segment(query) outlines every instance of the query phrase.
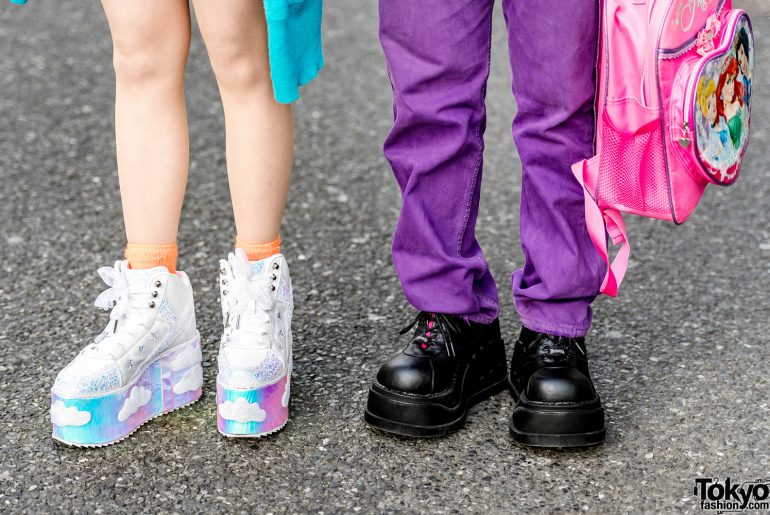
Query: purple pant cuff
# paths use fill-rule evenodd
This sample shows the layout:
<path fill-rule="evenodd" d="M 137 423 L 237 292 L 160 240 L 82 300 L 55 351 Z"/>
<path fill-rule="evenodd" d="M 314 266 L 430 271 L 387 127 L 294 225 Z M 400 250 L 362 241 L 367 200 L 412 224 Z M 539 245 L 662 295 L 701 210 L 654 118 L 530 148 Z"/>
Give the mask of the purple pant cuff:
<path fill-rule="evenodd" d="M 584 337 L 588 332 L 590 328 L 590 324 L 579 326 L 572 326 L 556 324 L 545 322 L 541 322 L 521 317 L 522 324 L 527 328 L 533 331 L 544 333 L 556 336 L 560 336 L 570 338 L 577 338 Z"/>
<path fill-rule="evenodd" d="M 495 316 L 493 317 L 488 315 L 480 314 L 475 314 L 471 315 L 457 315 L 462 317 L 465 321 L 483 324 L 489 324 L 495 321 L 499 317 Z"/>

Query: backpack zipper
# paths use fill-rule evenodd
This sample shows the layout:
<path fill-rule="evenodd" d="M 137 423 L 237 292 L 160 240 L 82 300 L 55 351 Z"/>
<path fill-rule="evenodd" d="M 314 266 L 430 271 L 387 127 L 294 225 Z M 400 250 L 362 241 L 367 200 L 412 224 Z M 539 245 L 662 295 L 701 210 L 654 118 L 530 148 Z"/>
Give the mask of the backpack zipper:
<path fill-rule="evenodd" d="M 679 57 L 693 48 L 696 44 L 698 35 L 697 34 L 680 45 L 679 47 L 671 49 L 660 49 L 659 53 L 659 57 L 663 59 L 674 59 Z M 718 16 L 721 16 L 723 10 L 727 0 L 720 0 L 714 13 Z"/>
<path fill-rule="evenodd" d="M 656 68 L 657 54 L 656 50 L 662 33 L 663 25 L 659 20 L 662 11 L 664 18 L 668 13 L 668 9 L 665 5 L 663 9 L 656 10 L 659 4 L 658 0 L 652 0 L 648 12 L 648 18 L 651 20 L 648 29 L 648 37 L 645 46 L 643 60 L 642 95 L 642 99 L 645 107 L 651 107 L 650 103 L 654 100 L 653 94 L 657 90 L 652 83 L 656 78 Z M 651 28 L 661 25 L 654 38 L 650 36 Z"/>

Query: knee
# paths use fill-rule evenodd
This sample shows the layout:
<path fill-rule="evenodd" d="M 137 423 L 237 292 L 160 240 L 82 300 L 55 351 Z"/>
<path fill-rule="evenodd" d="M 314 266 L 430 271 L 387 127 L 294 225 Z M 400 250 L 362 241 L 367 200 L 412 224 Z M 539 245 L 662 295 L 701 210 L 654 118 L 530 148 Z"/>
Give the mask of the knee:
<path fill-rule="evenodd" d="M 141 36 L 131 36 L 127 37 L 114 37 L 113 63 L 117 81 L 124 86 L 138 85 L 145 86 L 158 82 L 183 81 L 185 66 L 189 44 L 189 39 L 186 45 L 183 41 L 169 42 Z"/>
<path fill-rule="evenodd" d="M 249 42 L 245 42 L 229 37 L 209 38 L 207 45 L 210 61 L 220 87 L 231 89 L 249 89 L 269 84 L 269 67 L 266 54 L 261 56 L 259 49 Z"/>

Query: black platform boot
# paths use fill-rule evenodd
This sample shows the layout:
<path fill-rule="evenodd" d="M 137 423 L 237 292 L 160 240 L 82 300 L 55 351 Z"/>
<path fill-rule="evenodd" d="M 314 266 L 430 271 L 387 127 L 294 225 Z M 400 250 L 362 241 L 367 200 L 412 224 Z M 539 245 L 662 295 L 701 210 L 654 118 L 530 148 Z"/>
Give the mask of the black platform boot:
<path fill-rule="evenodd" d="M 603 408 L 593 385 L 589 372 L 584 338 L 567 338 L 540 333 L 523 328 L 519 339 L 515 344 L 509 381 L 515 404 L 511 425 L 511 432 L 515 441 L 524 445 L 542 447 L 575 447 L 596 445 L 604 441 L 606 433 Z"/>
<path fill-rule="evenodd" d="M 365 416 L 366 422 L 374 428 L 400 435 L 418 437 L 435 437 L 445 435 L 461 427 L 464 423 L 469 407 L 504 389 L 506 381 L 506 357 L 498 320 L 488 324 L 468 322 L 457 316 L 420 312 L 416 319 L 400 333 L 405 335 L 412 327 L 416 327 L 408 344 L 402 352 L 394 356 L 381 367 L 370 389 Z"/>

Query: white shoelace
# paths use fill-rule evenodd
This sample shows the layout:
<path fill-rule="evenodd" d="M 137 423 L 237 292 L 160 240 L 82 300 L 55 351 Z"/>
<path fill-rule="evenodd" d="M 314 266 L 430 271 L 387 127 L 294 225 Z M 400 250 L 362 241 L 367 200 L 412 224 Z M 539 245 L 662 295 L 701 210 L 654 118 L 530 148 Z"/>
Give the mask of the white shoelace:
<path fill-rule="evenodd" d="M 97 298 L 94 305 L 105 310 L 111 310 L 108 324 L 102 332 L 94 339 L 94 344 L 106 350 L 124 352 L 136 339 L 148 329 L 148 325 L 151 321 L 151 317 L 141 315 L 146 313 L 152 298 L 152 289 L 140 289 L 130 288 L 125 268 L 121 268 L 120 262 L 116 262 L 114 267 L 103 267 L 97 270 L 100 276 L 109 288 L 101 293 Z"/>
<path fill-rule="evenodd" d="M 225 345 L 245 345 L 250 347 L 257 346 L 269 345 L 269 330 L 271 322 L 270 314 L 273 301 L 270 291 L 272 280 L 270 276 L 256 277 L 252 266 L 242 249 L 235 249 L 235 259 L 229 259 L 233 272 L 233 283 L 231 289 L 232 295 L 228 308 L 225 323 Z"/>

